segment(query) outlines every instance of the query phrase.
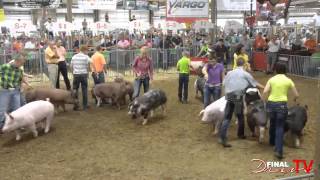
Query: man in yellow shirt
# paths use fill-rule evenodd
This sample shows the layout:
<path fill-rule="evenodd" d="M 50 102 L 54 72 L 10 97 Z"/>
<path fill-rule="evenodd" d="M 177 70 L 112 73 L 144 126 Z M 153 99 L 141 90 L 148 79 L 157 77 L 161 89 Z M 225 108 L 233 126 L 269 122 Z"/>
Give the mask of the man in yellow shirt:
<path fill-rule="evenodd" d="M 48 46 L 45 51 L 45 60 L 48 66 L 48 76 L 50 81 L 51 81 L 53 89 L 54 88 L 55 88 L 57 83 L 58 73 L 58 64 L 59 56 L 56 49 L 55 43 L 54 41 L 50 41 Z"/>
<path fill-rule="evenodd" d="M 279 159 L 283 159 L 283 145 L 284 127 L 288 112 L 287 102 L 288 100 L 288 92 L 290 88 L 295 96 L 294 100 L 295 102 L 299 95 L 292 80 L 286 77 L 286 65 L 278 63 L 275 68 L 277 75 L 273 77 L 268 81 L 263 93 L 263 97 L 265 100 L 268 94 L 268 98 L 267 107 L 269 111 L 270 118 L 269 141 L 270 145 L 275 146 L 275 156 Z"/>
<path fill-rule="evenodd" d="M 102 49 L 101 46 L 98 46 L 97 45 L 95 54 L 91 57 L 91 65 L 92 75 L 94 82 L 95 86 L 97 84 L 104 83 L 105 81 L 106 66 L 106 62 L 105 58 L 102 53 Z"/>

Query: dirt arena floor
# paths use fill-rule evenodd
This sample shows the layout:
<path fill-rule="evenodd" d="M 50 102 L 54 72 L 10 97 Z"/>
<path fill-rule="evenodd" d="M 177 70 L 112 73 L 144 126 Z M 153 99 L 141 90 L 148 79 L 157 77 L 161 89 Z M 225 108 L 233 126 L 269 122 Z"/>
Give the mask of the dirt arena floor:
<path fill-rule="evenodd" d="M 212 180 L 252 180 L 261 179 L 269 180 L 295 174 L 267 173 L 257 174 L 251 173 L 259 165 L 250 161 L 254 159 L 260 159 L 268 161 L 275 161 L 272 149 L 267 143 L 267 138 L 263 144 L 258 144 L 257 140 L 250 137 L 246 140 L 237 140 L 236 135 L 236 126 L 233 122 L 228 135 L 233 148 L 225 149 L 217 143 L 217 137 L 212 136 L 211 125 L 201 124 L 198 115 L 202 107 L 201 103 L 194 98 L 195 94 L 193 87 L 195 76 L 191 78 L 189 87 L 190 97 L 190 104 L 179 104 L 177 98 L 177 75 L 164 75 L 158 74 L 151 88 L 160 88 L 166 91 L 168 96 L 168 108 L 166 116 L 162 116 L 160 110 L 156 112 L 155 116 L 146 126 L 138 125 L 127 116 L 127 106 L 118 111 L 115 107 L 106 106 L 99 108 L 93 107 L 86 112 L 73 112 L 70 106 L 68 112 L 58 114 L 54 120 L 51 132 L 45 135 L 41 133 L 40 137 L 34 139 L 31 133 L 24 134 L 21 142 L 16 142 L 14 133 L 0 135 L 0 180 L 58 180 L 62 179 L 71 180 L 154 180 L 191 180 L 195 179 Z M 301 96 L 300 103 L 309 105 L 309 120 L 306 127 L 304 139 L 301 148 L 297 149 L 285 146 L 285 161 L 292 162 L 293 159 L 313 159 L 314 154 L 315 130 L 313 125 L 317 117 L 319 90 L 317 86 L 317 81 L 293 77 L 294 81 Z M 264 85 L 269 77 L 257 72 L 254 76 Z M 245 132 L 250 136 L 249 129 Z"/>

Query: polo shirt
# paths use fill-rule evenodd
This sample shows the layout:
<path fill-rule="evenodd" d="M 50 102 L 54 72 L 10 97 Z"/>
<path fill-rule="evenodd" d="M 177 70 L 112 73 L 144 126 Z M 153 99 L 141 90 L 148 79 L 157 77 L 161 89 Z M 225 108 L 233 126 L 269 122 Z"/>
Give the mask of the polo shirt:
<path fill-rule="evenodd" d="M 284 75 L 285 74 L 279 74 L 268 80 L 267 85 L 269 84 L 271 88 L 271 90 L 270 94 L 268 98 L 268 101 L 275 102 L 287 102 L 288 100 L 287 96 L 288 92 L 288 90 L 295 86 L 292 80 Z"/>

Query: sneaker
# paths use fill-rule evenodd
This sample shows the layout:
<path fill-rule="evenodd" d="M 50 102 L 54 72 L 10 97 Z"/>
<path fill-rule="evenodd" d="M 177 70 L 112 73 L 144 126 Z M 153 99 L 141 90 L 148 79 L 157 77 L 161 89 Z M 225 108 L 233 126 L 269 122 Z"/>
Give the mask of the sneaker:
<path fill-rule="evenodd" d="M 274 155 L 276 158 L 280 160 L 284 158 L 282 154 L 278 152 L 275 152 Z"/>
<path fill-rule="evenodd" d="M 246 139 L 246 136 L 244 135 L 240 136 L 237 137 L 240 139 Z"/>
<path fill-rule="evenodd" d="M 232 147 L 232 145 L 228 143 L 226 142 L 228 141 L 223 141 L 220 137 L 218 140 L 219 145 L 220 143 L 224 148 L 228 148 Z"/>

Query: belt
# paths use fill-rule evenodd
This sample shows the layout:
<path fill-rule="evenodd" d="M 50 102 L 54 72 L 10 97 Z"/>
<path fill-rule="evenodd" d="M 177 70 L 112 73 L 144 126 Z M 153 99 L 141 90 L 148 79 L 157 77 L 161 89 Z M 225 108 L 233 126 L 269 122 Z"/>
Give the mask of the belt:
<path fill-rule="evenodd" d="M 57 63 L 46 63 L 48 64 L 57 65 Z"/>
<path fill-rule="evenodd" d="M 220 87 L 222 84 L 221 83 L 217 84 L 211 84 L 207 83 L 205 84 L 209 87 Z"/>

